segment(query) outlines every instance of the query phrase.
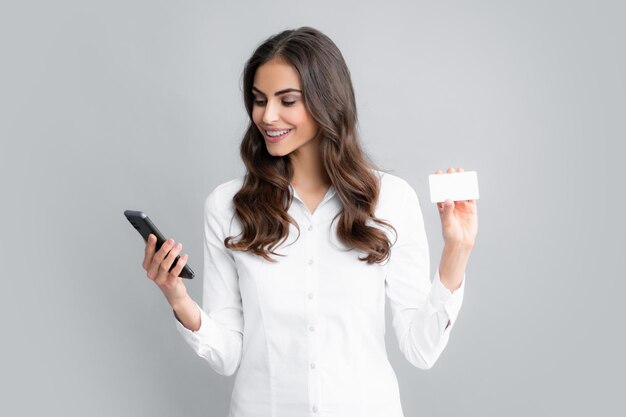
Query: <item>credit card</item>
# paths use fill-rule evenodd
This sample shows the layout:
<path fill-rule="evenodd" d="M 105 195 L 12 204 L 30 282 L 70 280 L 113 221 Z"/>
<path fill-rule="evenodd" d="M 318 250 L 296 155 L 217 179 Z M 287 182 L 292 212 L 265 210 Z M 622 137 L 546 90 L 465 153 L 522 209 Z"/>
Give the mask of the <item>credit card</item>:
<path fill-rule="evenodd" d="M 466 172 L 459 172 L 435 174 L 430 174 L 429 178 L 430 198 L 432 203 L 444 202 L 447 198 L 453 201 L 468 200 L 475 200 L 479 199 L 479 192 L 478 188 L 477 175 L 476 171 L 468 171 Z"/>

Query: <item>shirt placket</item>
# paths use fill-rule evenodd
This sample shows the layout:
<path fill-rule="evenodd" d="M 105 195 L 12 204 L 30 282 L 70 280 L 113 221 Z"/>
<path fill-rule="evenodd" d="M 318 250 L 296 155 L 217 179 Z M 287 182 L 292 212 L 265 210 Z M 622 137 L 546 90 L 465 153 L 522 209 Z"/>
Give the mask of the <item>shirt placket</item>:
<path fill-rule="evenodd" d="M 293 188 L 294 196 L 299 202 L 303 212 L 306 225 L 304 266 L 305 286 L 304 302 L 306 306 L 308 359 L 308 376 L 309 398 L 309 415 L 313 417 L 320 417 L 321 389 L 321 379 L 318 369 L 320 346 L 319 342 L 320 332 L 320 319 L 318 299 L 319 275 L 318 242 L 322 232 L 319 228 L 323 221 L 323 206 L 334 194 L 334 190 L 329 190 L 312 215 Z"/>
<path fill-rule="evenodd" d="M 320 380 L 317 366 L 319 355 L 319 313 L 317 300 L 319 280 L 318 277 L 318 250 L 315 236 L 318 231 L 315 224 L 316 212 L 309 219 L 309 224 L 307 225 L 306 242 L 305 270 L 306 290 L 305 299 L 307 315 L 308 355 L 308 367 L 310 410 L 311 415 L 315 416 L 319 416 L 320 398 Z"/>

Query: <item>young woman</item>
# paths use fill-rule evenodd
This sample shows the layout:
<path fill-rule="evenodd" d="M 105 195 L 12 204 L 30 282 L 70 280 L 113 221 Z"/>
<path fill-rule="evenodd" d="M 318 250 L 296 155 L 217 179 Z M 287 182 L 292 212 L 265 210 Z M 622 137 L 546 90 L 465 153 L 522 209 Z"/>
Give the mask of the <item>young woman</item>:
<path fill-rule="evenodd" d="M 246 174 L 219 185 L 207 197 L 204 208 L 204 265 L 202 309 L 188 294 L 179 275 L 188 258 L 184 254 L 174 269 L 168 271 L 182 247 L 170 239 L 155 253 L 155 236 L 148 239 L 143 264 L 149 278 L 157 284 L 174 310 L 176 326 L 188 344 L 221 375 L 237 374 L 230 403 L 230 417 L 315 416 L 402 417 L 397 379 L 387 357 L 385 345 L 385 299 L 389 299 L 394 330 L 402 353 L 410 363 L 421 369 L 431 368 L 446 346 L 463 299 L 466 265 L 477 234 L 476 201 L 448 201 L 438 204 L 445 244 L 439 267 L 431 284 L 428 246 L 420 205 L 414 189 L 402 178 L 377 170 L 365 155 L 358 140 L 355 98 L 349 71 L 338 48 L 327 36 L 309 26 L 273 35 L 260 45 L 246 64 L 243 75 L 244 102 L 251 121 L 240 148 Z"/>

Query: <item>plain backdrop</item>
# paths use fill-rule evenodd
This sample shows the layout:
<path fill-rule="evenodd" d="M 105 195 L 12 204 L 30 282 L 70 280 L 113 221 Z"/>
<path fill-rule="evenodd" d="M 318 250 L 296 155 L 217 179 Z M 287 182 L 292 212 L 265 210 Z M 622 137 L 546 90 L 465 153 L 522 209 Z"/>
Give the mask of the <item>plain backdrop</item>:
<path fill-rule="evenodd" d="M 477 171 L 480 189 L 478 238 L 468 266 L 464 304 L 446 350 L 431 370 L 414 369 L 400 353 L 387 315 L 387 349 L 397 374 L 405 416 L 574 416 L 623 414 L 624 336 L 624 186 L 626 6 L 620 1 L 238 1 L 110 1 L 3 2 L 0 8 L 1 259 L 2 263 L 0 414 L 7 416 L 226 416 L 234 377 L 218 376 L 179 336 L 169 304 L 141 267 L 145 243 L 122 215 L 125 209 L 145 210 L 166 235 L 182 242 L 199 277 L 186 285 L 194 300 L 201 301 L 202 213 L 205 196 L 217 185 L 244 173 L 238 149 L 247 121 L 240 87 L 244 62 L 264 39 L 285 29 L 309 25 L 326 33 L 339 46 L 351 71 L 358 105 L 359 129 L 364 147 L 381 168 L 408 180 L 420 197 L 429 240 L 432 272 L 439 263 L 443 241 L 436 206 L 429 201 L 428 174 L 451 167 Z"/>

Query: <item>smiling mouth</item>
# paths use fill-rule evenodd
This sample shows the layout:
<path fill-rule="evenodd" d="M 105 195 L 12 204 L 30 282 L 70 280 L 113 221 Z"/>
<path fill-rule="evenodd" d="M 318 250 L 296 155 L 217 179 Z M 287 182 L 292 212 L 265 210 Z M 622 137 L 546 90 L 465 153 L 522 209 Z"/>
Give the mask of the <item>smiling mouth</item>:
<path fill-rule="evenodd" d="M 266 138 L 269 142 L 277 142 L 283 139 L 290 133 L 292 129 L 284 129 L 286 130 L 276 131 L 269 131 L 265 130 L 265 134 Z"/>
<path fill-rule="evenodd" d="M 272 137 L 279 137 L 284 135 L 290 132 L 293 129 L 283 129 L 285 130 L 275 131 L 277 130 L 270 131 L 266 130 L 265 133 L 266 131 L 267 136 Z"/>

